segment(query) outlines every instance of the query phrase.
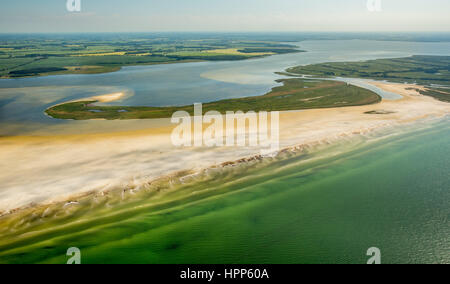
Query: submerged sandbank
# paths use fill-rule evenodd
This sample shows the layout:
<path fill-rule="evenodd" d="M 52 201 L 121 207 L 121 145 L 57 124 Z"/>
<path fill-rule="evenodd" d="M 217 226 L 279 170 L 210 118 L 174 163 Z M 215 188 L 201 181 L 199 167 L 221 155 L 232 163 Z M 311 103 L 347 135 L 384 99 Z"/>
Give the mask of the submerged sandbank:
<path fill-rule="evenodd" d="M 448 261 L 445 246 L 448 234 L 445 215 L 447 207 L 445 188 L 449 188 L 450 181 L 447 177 L 449 162 L 442 154 L 450 150 L 450 131 L 448 118 L 437 122 L 426 122 L 391 128 L 347 141 L 330 145 L 305 154 L 288 152 L 282 160 L 252 161 L 191 176 L 178 183 L 176 178 L 136 191 L 128 190 L 112 199 L 111 194 L 69 202 L 59 210 L 34 211 L 20 220 L 18 215 L 12 231 L 0 234 L 0 263 L 66 263 L 66 248 L 74 246 L 82 250 L 82 263 L 215 263 L 219 260 L 224 263 L 367 263 L 366 250 L 374 245 L 389 253 L 383 254 L 383 263 L 423 262 L 428 263 Z M 412 247 L 418 248 L 406 256 L 404 252 Z M 333 243 L 332 249 L 324 244 Z"/>

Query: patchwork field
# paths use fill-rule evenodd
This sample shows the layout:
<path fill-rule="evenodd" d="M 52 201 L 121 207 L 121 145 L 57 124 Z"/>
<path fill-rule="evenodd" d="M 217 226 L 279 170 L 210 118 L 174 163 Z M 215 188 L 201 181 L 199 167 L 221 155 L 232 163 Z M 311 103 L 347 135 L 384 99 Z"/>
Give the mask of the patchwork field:
<path fill-rule="evenodd" d="M 234 60 L 242 60 L 257 57 L 294 52 L 299 52 L 296 46 L 265 41 L 251 41 L 209 38 L 193 40 L 189 38 L 179 37 L 175 35 L 162 37 L 152 36 L 138 36 L 116 37 L 101 35 L 93 35 L 78 38 L 74 37 L 70 38 L 55 36 L 51 37 L 39 36 L 17 38 L 4 36 L 0 37 L 0 78 L 11 78 L 37 76 L 65 74 L 86 74 L 112 72 L 119 70 L 122 66 L 143 65 L 195 61 Z"/>
<path fill-rule="evenodd" d="M 412 57 L 392 59 L 383 59 L 359 62 L 345 62 L 327 63 L 296 67 L 288 69 L 287 71 L 294 74 L 318 76 L 323 77 L 340 77 L 363 78 L 403 83 L 410 83 L 428 86 L 427 90 L 419 90 L 422 94 L 434 97 L 443 101 L 450 102 L 450 56 L 412 56 Z"/>

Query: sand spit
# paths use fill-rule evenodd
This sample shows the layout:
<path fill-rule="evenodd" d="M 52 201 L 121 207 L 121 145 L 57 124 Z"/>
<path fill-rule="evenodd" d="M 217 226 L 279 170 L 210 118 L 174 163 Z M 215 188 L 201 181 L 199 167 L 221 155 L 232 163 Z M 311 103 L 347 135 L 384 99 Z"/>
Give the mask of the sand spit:
<path fill-rule="evenodd" d="M 92 97 L 90 99 L 103 103 L 107 103 L 120 100 L 121 99 L 124 97 L 124 93 L 120 92 L 118 93 L 116 93 L 103 95 Z"/>
<path fill-rule="evenodd" d="M 76 202 L 78 197 L 93 194 L 100 194 L 116 189 L 137 188 L 154 180 L 182 173 L 194 174 L 210 167 L 230 166 L 260 158 L 260 148 L 254 147 L 177 148 L 172 145 L 170 137 L 174 125 L 168 124 L 159 127 L 127 132 L 85 135 L 25 137 L 0 137 L 0 214 L 16 213 L 16 209 L 61 202 Z M 422 95 L 415 90 L 419 86 L 376 82 L 372 84 L 384 90 L 402 95 L 403 99 L 392 101 L 384 101 L 378 104 L 365 106 L 285 112 L 280 114 L 280 146 L 285 151 L 296 150 L 301 151 L 309 145 L 327 144 L 340 139 L 365 134 L 376 130 L 429 118 L 438 118 L 450 114 L 450 105 Z M 120 99 L 122 95 L 113 94 L 95 99 L 103 102 Z"/>
<path fill-rule="evenodd" d="M 125 93 L 123 92 L 117 92 L 119 93 L 115 93 L 107 94 L 79 99 L 68 101 L 51 106 L 50 108 L 61 105 L 69 103 L 85 101 L 95 101 L 101 103 L 107 103 L 121 100 L 125 97 Z"/>

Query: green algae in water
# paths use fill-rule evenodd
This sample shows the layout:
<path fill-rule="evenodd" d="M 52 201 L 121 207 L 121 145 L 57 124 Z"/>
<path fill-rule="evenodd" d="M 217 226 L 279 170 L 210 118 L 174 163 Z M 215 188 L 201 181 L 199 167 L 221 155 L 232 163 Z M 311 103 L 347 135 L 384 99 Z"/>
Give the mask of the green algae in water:
<path fill-rule="evenodd" d="M 64 227 L 51 233 L 43 233 L 23 242 L 12 242 L 7 245 L 0 245 L 0 263 L 63 263 L 67 261 L 66 252 L 69 247 L 79 247 L 82 253 L 82 263 L 367 263 L 367 248 L 376 247 L 381 249 L 383 263 L 450 263 L 450 228 L 448 224 L 450 196 L 450 124 L 446 120 L 431 127 L 355 146 L 352 150 L 328 158 L 302 163 L 302 155 L 241 173 L 199 183 L 170 194 L 167 198 L 183 197 L 181 202 L 170 203 L 167 207 L 155 208 L 135 204 L 121 209 L 127 214 L 118 214 L 108 218 L 101 215 L 85 226 L 77 227 L 73 219 Z M 198 190 L 201 196 L 195 196 Z"/>

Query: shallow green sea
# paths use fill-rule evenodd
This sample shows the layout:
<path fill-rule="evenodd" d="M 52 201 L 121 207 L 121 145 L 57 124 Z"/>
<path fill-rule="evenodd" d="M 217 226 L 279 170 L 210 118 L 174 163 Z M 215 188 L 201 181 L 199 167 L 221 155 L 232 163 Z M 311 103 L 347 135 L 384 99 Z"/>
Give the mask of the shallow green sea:
<path fill-rule="evenodd" d="M 347 263 L 366 263 L 369 257 L 365 255 L 369 247 L 377 247 L 381 250 L 383 263 L 450 263 L 450 122 L 446 120 L 420 129 L 410 129 L 399 135 L 331 146 L 315 154 L 299 155 L 252 169 L 221 177 L 216 181 L 198 182 L 164 198 L 170 199 L 185 193 L 181 202 L 175 202 L 165 206 L 144 208 L 130 207 L 117 217 L 101 219 L 102 212 L 95 213 L 98 219 L 85 226 L 78 226 L 72 222 L 67 227 L 52 233 L 44 233 L 27 241 L 0 245 L 0 263 L 65 263 L 68 258 L 65 253 L 69 247 L 81 248 L 82 263 Z"/>

